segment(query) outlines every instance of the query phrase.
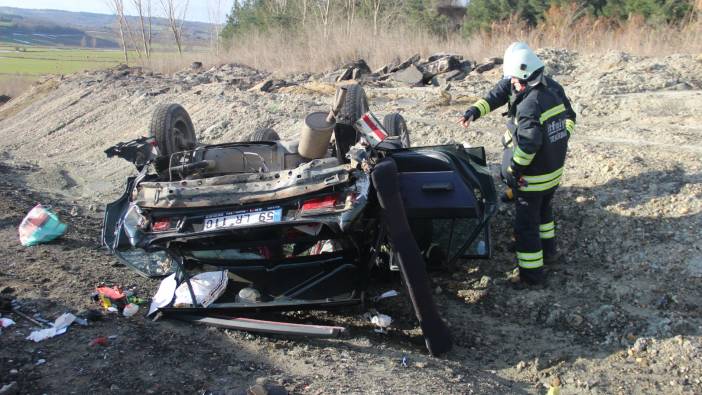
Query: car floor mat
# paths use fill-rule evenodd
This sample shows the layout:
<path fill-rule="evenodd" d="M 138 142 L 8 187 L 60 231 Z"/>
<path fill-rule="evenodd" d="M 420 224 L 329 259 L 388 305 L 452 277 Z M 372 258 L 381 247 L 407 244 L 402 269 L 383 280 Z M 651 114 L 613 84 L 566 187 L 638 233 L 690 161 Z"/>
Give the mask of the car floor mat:
<path fill-rule="evenodd" d="M 426 347 L 432 355 L 440 355 L 450 350 L 452 346 L 450 330 L 440 316 L 434 303 L 428 277 L 421 253 L 413 236 L 408 222 L 400 192 L 397 167 L 393 159 L 386 159 L 375 166 L 371 175 L 382 211 L 383 222 L 386 227 L 392 247 L 399 257 L 399 266 L 407 287 L 408 292 L 425 338 Z"/>

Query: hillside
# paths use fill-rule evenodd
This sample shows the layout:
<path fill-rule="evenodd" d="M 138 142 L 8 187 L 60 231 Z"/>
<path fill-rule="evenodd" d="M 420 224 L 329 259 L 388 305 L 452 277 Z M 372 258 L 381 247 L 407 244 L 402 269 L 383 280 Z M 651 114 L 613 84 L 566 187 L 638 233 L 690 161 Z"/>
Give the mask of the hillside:
<path fill-rule="evenodd" d="M 151 322 L 137 316 L 129 320 L 113 315 L 44 343 L 35 344 L 24 340 L 30 326 L 26 321 L 2 333 L 0 372 L 14 372 L 5 382 L 14 381 L 20 393 L 114 392 L 135 393 L 243 393 L 256 382 L 274 383 L 295 394 L 364 393 L 470 394 L 485 393 L 541 394 L 558 377 L 564 394 L 621 393 L 702 394 L 702 179 L 702 58 L 686 55 L 643 57 L 620 52 L 588 55 L 555 48 L 537 51 L 571 98 L 579 119 L 570 144 L 565 178 L 556 196 L 558 235 L 564 261 L 549 268 L 548 287 L 522 290 L 512 287 L 509 277 L 515 263 L 511 246 L 513 206 L 501 205 L 492 227 L 493 258 L 485 261 L 464 261 L 448 270 L 432 274 L 432 286 L 440 312 L 450 325 L 456 347 L 443 358 L 428 357 L 409 299 L 399 283 L 382 283 L 373 292 L 397 289 L 402 295 L 377 307 L 395 320 L 388 333 L 375 333 L 371 324 L 357 312 L 290 313 L 299 321 L 348 326 L 348 337 L 338 340 L 292 339 L 205 328 L 168 321 Z M 141 295 L 153 295 L 158 283 L 135 275 L 98 246 L 103 206 L 119 196 L 133 167 L 120 159 L 106 159 L 103 151 L 115 143 L 146 135 L 152 111 L 160 103 L 179 102 L 189 110 L 202 143 L 220 143 L 245 139 L 256 127 L 273 127 L 284 139 L 296 138 L 309 111 L 327 110 L 335 89 L 322 75 L 289 75 L 267 91 L 253 88 L 271 74 L 239 65 L 225 65 L 164 75 L 135 68 L 117 68 L 49 78 L 0 108 L 0 168 L 6 176 L 0 182 L 0 249 L 0 283 L 30 308 L 52 318 L 63 312 L 96 308 L 88 297 L 98 281 L 136 286 Z M 489 163 L 499 164 L 504 121 L 497 110 L 463 130 L 455 122 L 464 109 L 502 77 L 498 68 L 445 85 L 413 87 L 392 81 L 365 84 L 372 111 L 380 115 L 399 110 L 407 120 L 414 146 L 461 142 L 486 147 Z M 55 206 L 72 230 L 59 242 L 28 249 L 18 245 L 16 227 L 23 214 L 37 201 Z M 107 347 L 87 346 L 97 336 L 111 336 Z"/>
<path fill-rule="evenodd" d="M 118 40 L 119 34 L 114 15 L 54 10 L 39 10 L 4 7 L 0 7 L 0 41 L 24 45 L 47 45 L 80 46 L 94 48 L 114 48 L 119 47 Z M 188 21 L 184 23 L 183 34 L 184 40 L 187 45 L 196 47 L 210 44 L 210 25 L 206 23 Z M 163 18 L 153 18 L 154 42 L 158 44 L 165 44 L 169 45 L 172 40 L 170 33 L 167 29 L 167 20 Z M 138 17 L 128 16 L 128 21 L 133 28 L 139 25 Z M 87 37 L 85 42 L 81 41 L 83 37 Z"/>

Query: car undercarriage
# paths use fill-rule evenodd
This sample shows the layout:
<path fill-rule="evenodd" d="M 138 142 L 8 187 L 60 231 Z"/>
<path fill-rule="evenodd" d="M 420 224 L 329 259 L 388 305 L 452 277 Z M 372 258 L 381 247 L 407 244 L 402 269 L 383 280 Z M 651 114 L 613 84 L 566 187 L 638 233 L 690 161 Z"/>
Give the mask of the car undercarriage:
<path fill-rule="evenodd" d="M 187 111 L 175 104 L 156 109 L 150 136 L 108 148 L 107 154 L 133 161 L 139 173 L 128 180 L 124 195 L 107 207 L 103 230 L 103 243 L 126 264 L 147 277 L 170 278 L 177 284 L 186 286 L 192 298 L 187 304 L 172 300 L 157 309 L 159 314 L 247 330 L 277 331 L 276 323 L 252 320 L 251 314 L 267 311 L 323 309 L 368 304 L 367 286 L 380 274 L 398 270 L 411 298 L 431 354 L 440 354 L 450 349 L 450 336 L 428 293 L 427 268 L 432 265 L 445 265 L 466 258 L 488 258 L 490 254 L 489 220 L 495 211 L 498 200 L 482 147 L 468 148 L 458 144 L 429 147 L 409 147 L 409 134 L 400 114 L 388 114 L 383 125 L 369 112 L 363 90 L 358 85 L 342 88 L 329 117 L 335 140 L 323 140 L 319 157 L 305 157 L 300 146 L 308 143 L 304 133 L 299 141 L 280 141 L 271 129 L 257 130 L 249 141 L 212 145 L 198 145 Z M 206 305 L 199 303 L 190 280 L 200 273 L 225 272 L 226 281 L 217 299 Z M 337 335 L 340 331 L 310 326 L 309 331 L 288 327 L 290 334 Z M 352 124 L 341 119 L 358 119 Z"/>

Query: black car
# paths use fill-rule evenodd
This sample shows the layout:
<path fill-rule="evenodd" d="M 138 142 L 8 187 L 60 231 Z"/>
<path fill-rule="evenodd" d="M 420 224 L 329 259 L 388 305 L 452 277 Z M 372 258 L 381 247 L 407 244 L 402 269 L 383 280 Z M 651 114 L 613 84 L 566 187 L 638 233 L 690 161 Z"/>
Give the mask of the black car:
<path fill-rule="evenodd" d="M 204 308 L 193 296 L 192 304 L 161 307 L 161 314 L 216 317 L 234 314 L 244 316 L 267 310 L 323 309 L 367 303 L 366 289 L 375 276 L 394 270 L 401 271 L 421 323 L 434 308 L 431 295 L 416 291 L 427 286 L 425 265 L 441 265 L 463 258 L 486 258 L 490 256 L 489 220 L 496 208 L 496 194 L 483 149 L 452 145 L 410 148 L 405 121 L 399 114 L 389 114 L 382 123 L 389 137 L 375 146 L 368 145 L 357 124 L 340 121 L 333 125 L 335 138 L 322 158 L 308 159 L 299 154 L 297 141 L 281 141 L 272 129 L 256 130 L 249 141 L 214 145 L 198 145 L 188 113 L 178 104 L 159 106 L 152 121 L 151 135 L 107 149 L 108 156 L 118 156 L 133 162 L 140 173 L 128 179 L 124 196 L 106 207 L 102 242 L 123 262 L 148 277 L 163 277 L 175 272 L 178 283 L 186 282 L 197 273 L 225 269 L 229 280 L 222 296 Z M 345 96 L 336 119 L 358 119 L 368 110 L 362 87 L 353 84 Z M 244 320 L 238 328 L 276 331 L 274 323 L 258 323 Z M 380 165 L 392 162 L 391 168 L 376 172 Z M 442 347 L 430 347 L 432 353 L 440 353 Z M 291 332 L 306 332 L 297 327 Z"/>

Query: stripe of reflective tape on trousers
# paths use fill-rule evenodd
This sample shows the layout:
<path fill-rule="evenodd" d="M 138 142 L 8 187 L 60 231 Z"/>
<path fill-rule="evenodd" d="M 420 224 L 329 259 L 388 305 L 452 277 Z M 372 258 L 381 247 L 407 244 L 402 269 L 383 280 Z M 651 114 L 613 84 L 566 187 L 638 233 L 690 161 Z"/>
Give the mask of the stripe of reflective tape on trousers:
<path fill-rule="evenodd" d="M 544 251 L 540 250 L 536 252 L 517 252 L 518 263 L 521 268 L 528 269 L 534 269 L 539 268 L 543 266 L 543 252 Z"/>
<path fill-rule="evenodd" d="M 540 233 L 540 238 L 543 239 L 550 239 L 555 237 L 555 225 L 554 220 L 550 222 L 545 224 L 541 224 L 539 227 Z"/>

